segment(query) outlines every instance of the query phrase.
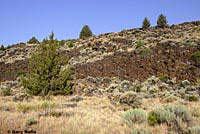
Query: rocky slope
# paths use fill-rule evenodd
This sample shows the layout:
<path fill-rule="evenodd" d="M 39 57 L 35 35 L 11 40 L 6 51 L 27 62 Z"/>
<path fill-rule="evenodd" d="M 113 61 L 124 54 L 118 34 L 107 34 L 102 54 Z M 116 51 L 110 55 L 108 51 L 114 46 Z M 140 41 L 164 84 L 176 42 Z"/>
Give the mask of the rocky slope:
<path fill-rule="evenodd" d="M 175 77 L 179 81 L 186 79 L 193 82 L 197 80 L 200 76 L 200 61 L 190 57 L 196 52 L 200 51 L 200 21 L 185 23 L 164 28 L 153 27 L 148 29 L 137 29 L 125 30 L 118 33 L 109 33 L 91 37 L 84 40 L 83 39 L 73 40 L 74 47 L 68 47 L 69 40 L 61 48 L 61 52 L 69 58 L 69 62 L 73 68 L 77 79 L 87 78 L 87 76 L 100 77 L 120 77 L 121 79 L 133 81 L 138 80 L 143 81 L 152 75 L 157 76 L 166 75 L 171 78 Z M 21 43 L 13 46 L 10 48 L 0 53 L 0 81 L 15 80 L 21 74 L 27 71 L 27 66 L 29 55 L 36 50 L 38 44 L 25 44 Z M 138 47 L 138 42 L 142 42 L 142 46 Z"/>
<path fill-rule="evenodd" d="M 74 78 L 73 84 L 74 94 L 67 96 L 49 96 L 44 100 L 37 96 L 31 96 L 25 93 L 23 88 L 20 87 L 17 77 L 29 70 L 27 67 L 30 55 L 36 51 L 38 44 L 30 44 L 20 43 L 0 52 L 0 133 L 6 133 L 10 130 L 17 130 L 21 131 L 28 130 L 43 134 L 43 133 L 92 134 L 105 134 L 109 133 L 114 134 L 137 134 L 141 133 L 148 134 L 199 134 L 200 130 L 200 32 L 200 21 L 196 21 L 172 26 L 165 28 L 154 27 L 147 29 L 137 29 L 125 30 L 118 33 L 109 33 L 91 37 L 87 39 L 69 40 L 61 47 L 60 51 L 65 57 L 69 59 L 69 63 L 72 67 L 72 71 Z M 157 124 L 153 127 L 149 121 L 156 121 L 152 117 L 152 112 L 156 113 Z M 69 42 L 73 42 L 73 46 L 68 46 Z"/>

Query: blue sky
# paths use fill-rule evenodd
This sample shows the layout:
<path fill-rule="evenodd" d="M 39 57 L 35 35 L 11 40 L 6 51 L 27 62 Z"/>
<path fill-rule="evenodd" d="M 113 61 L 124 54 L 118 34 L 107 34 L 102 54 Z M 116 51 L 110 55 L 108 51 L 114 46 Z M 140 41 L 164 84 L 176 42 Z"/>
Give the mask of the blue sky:
<path fill-rule="evenodd" d="M 8 45 L 14 44 L 20 42 L 25 42 L 33 36 L 35 36 L 40 40 L 49 35 L 51 31 L 54 31 L 55 35 L 58 39 L 78 38 L 80 30 L 84 24 L 88 24 L 92 30 L 94 34 L 99 34 L 109 32 L 115 32 L 120 31 L 124 29 L 129 29 L 139 27 L 141 27 L 141 24 L 145 16 L 149 18 L 152 24 L 152 25 L 156 25 L 156 21 L 159 14 L 162 13 L 167 16 L 169 24 L 175 24 L 190 21 L 200 20 L 200 0 L 0 0 L 0 44 Z"/>

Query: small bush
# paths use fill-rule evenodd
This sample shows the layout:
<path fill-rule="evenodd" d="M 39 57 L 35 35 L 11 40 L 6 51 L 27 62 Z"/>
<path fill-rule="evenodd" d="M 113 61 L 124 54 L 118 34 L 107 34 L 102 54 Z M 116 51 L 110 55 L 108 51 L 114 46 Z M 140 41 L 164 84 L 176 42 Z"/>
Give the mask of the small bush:
<path fill-rule="evenodd" d="M 140 40 L 138 41 L 137 42 L 136 48 L 142 48 L 140 47 L 144 46 L 144 42 Z"/>
<path fill-rule="evenodd" d="M 188 129 L 189 133 L 190 134 L 200 134 L 200 126 L 194 126 L 192 127 L 191 127 Z"/>
<path fill-rule="evenodd" d="M 200 107 L 193 107 L 192 112 L 191 110 L 192 116 L 196 117 L 200 117 Z"/>
<path fill-rule="evenodd" d="M 175 115 L 176 118 L 180 118 L 181 119 L 185 122 L 189 122 L 191 119 L 191 114 L 189 110 L 183 105 L 169 105 L 165 107 L 165 110 L 168 110 Z"/>
<path fill-rule="evenodd" d="M 145 29 L 150 27 L 151 26 L 150 22 L 146 16 L 143 22 L 142 28 L 144 28 Z"/>
<path fill-rule="evenodd" d="M 2 89 L 0 93 L 1 96 L 9 96 L 13 93 L 11 93 L 11 88 L 4 88 L 6 89 Z"/>
<path fill-rule="evenodd" d="M 124 118 L 128 126 L 131 126 L 135 123 L 140 123 L 138 124 L 145 122 L 147 118 L 146 115 L 146 114 L 143 110 L 139 109 L 132 109 L 134 110 L 130 110 L 126 112 Z"/>
<path fill-rule="evenodd" d="M 177 97 L 173 95 L 168 95 L 170 96 L 167 96 L 161 101 L 166 102 L 172 102 L 178 100 L 178 97 Z"/>
<path fill-rule="evenodd" d="M 53 111 L 51 111 L 50 114 L 51 116 L 55 117 L 59 117 L 63 114 L 61 112 Z"/>
<path fill-rule="evenodd" d="M 158 77 L 161 81 L 165 81 L 169 79 L 169 78 L 168 74 L 162 74 Z"/>
<path fill-rule="evenodd" d="M 200 59 L 200 51 L 197 51 L 193 53 L 190 57 L 190 59 L 196 62 L 198 62 Z"/>
<path fill-rule="evenodd" d="M 149 48 L 145 48 L 140 51 L 140 55 L 145 56 L 150 56 L 152 54 L 152 50 Z"/>
<path fill-rule="evenodd" d="M 190 95 L 186 97 L 186 100 L 191 101 L 198 101 L 199 100 L 197 96 L 193 95 Z"/>
<path fill-rule="evenodd" d="M 139 129 L 134 129 L 132 130 L 132 134 L 152 134 L 152 132 L 150 130 L 141 128 Z"/>
<path fill-rule="evenodd" d="M 46 101 L 42 103 L 39 107 L 39 108 L 44 109 L 52 108 L 55 107 L 55 103 L 51 103 Z"/>
<path fill-rule="evenodd" d="M 63 41 L 62 39 L 59 43 L 60 46 L 63 46 L 65 43 L 64 39 Z"/>
<path fill-rule="evenodd" d="M 38 123 L 37 122 L 34 118 L 29 118 L 31 119 L 27 119 L 26 124 L 28 126 L 30 126 Z"/>
<path fill-rule="evenodd" d="M 159 115 L 158 115 L 154 112 L 153 111 L 149 113 L 148 116 L 148 121 L 149 125 L 154 126 L 158 124 Z"/>
<path fill-rule="evenodd" d="M 71 48 L 75 45 L 74 44 L 71 40 L 69 43 L 68 41 L 68 47 Z"/>
<path fill-rule="evenodd" d="M 163 28 L 163 27 L 167 27 L 168 26 L 166 16 L 165 16 L 162 14 L 160 14 L 157 21 L 157 26 Z"/>
<path fill-rule="evenodd" d="M 148 121 L 149 125 L 154 126 L 158 124 L 164 123 L 168 123 L 168 124 L 174 120 L 174 116 L 170 111 L 163 109 L 156 109 L 158 110 L 151 111 L 148 115 Z"/>

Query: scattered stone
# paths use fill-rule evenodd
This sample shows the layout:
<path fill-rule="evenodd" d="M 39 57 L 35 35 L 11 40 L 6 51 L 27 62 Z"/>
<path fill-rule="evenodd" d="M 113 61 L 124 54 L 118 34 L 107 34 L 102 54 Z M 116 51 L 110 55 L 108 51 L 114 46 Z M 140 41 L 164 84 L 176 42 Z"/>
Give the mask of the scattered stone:
<path fill-rule="evenodd" d="M 181 86 L 186 87 L 190 85 L 191 83 L 187 80 L 185 80 L 181 82 Z"/>
<path fill-rule="evenodd" d="M 77 104 L 75 103 L 69 103 L 65 104 L 61 104 L 60 107 L 65 108 L 73 108 L 77 107 Z"/>
<path fill-rule="evenodd" d="M 28 100 L 30 97 L 30 96 L 24 93 L 19 93 L 15 95 L 12 100 L 15 102 L 20 101 Z"/>
<path fill-rule="evenodd" d="M 83 97 L 81 96 L 77 96 L 73 97 L 70 101 L 75 102 L 83 101 Z"/>

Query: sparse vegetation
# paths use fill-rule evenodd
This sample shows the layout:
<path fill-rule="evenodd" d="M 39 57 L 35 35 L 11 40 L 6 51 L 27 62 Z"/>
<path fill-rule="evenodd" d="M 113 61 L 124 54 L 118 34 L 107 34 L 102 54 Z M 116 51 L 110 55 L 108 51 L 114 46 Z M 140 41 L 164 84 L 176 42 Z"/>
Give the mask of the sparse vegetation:
<path fill-rule="evenodd" d="M 189 130 L 189 134 L 200 134 L 200 126 L 192 126 L 194 127 L 190 127 Z"/>
<path fill-rule="evenodd" d="M 51 111 L 50 114 L 51 116 L 55 117 L 59 117 L 63 114 L 61 112 L 53 111 Z"/>
<path fill-rule="evenodd" d="M 28 126 L 30 126 L 38 123 L 37 122 L 34 118 L 29 118 L 28 120 L 27 118 L 26 125 Z"/>
<path fill-rule="evenodd" d="M 0 95 L 3 96 L 10 96 L 12 93 L 11 88 L 7 87 L 8 88 L 2 89 L 0 91 Z"/>
<path fill-rule="evenodd" d="M 144 42 L 141 40 L 137 41 L 137 43 L 136 48 L 140 48 L 144 46 Z"/>
<path fill-rule="evenodd" d="M 186 100 L 191 101 L 198 101 L 198 99 L 199 101 L 198 96 L 194 95 L 188 95 L 186 98 Z"/>
<path fill-rule="evenodd" d="M 89 26 L 88 25 L 84 25 L 86 26 L 83 26 L 82 31 L 81 29 L 80 36 L 78 36 L 82 39 L 87 38 L 93 35 L 91 30 Z"/>
<path fill-rule="evenodd" d="M 31 56 L 30 61 L 29 68 L 30 70 L 26 75 L 21 77 L 21 82 L 24 87 L 27 88 L 27 92 L 32 95 L 40 95 L 45 96 L 49 94 L 55 95 L 59 95 L 60 94 L 65 95 L 71 93 L 72 89 L 72 86 L 70 80 L 71 79 L 70 74 L 70 68 L 69 66 L 65 69 L 61 71 L 61 65 L 63 61 L 61 61 L 61 56 L 59 52 L 59 45 L 57 40 L 54 40 L 54 36 L 53 32 L 50 36 L 50 40 L 48 40 L 48 44 L 46 44 L 46 41 L 42 43 L 39 47 L 38 51 L 34 54 Z"/>
<path fill-rule="evenodd" d="M 196 62 L 200 61 L 200 51 L 197 51 L 193 53 L 190 57 L 190 59 Z"/>
<path fill-rule="evenodd" d="M 159 78 L 161 81 L 165 81 L 169 79 L 169 78 L 168 74 L 161 74 L 160 76 L 159 74 Z"/>
<path fill-rule="evenodd" d="M 71 41 L 68 42 L 68 47 L 71 48 L 74 46 L 74 43 Z"/>
<path fill-rule="evenodd" d="M 138 129 L 134 129 L 132 130 L 132 134 L 151 134 L 153 133 L 149 130 L 144 128 L 140 128 Z"/>
<path fill-rule="evenodd" d="M 60 46 L 63 46 L 65 43 L 64 39 L 63 41 L 62 39 L 59 43 Z"/>
<path fill-rule="evenodd" d="M 143 23 L 142 28 L 146 29 L 150 27 L 151 26 L 150 22 L 147 17 L 145 17 Z"/>
<path fill-rule="evenodd" d="M 157 21 L 157 26 L 163 28 L 168 26 L 166 16 L 162 14 L 160 14 Z"/>
<path fill-rule="evenodd" d="M 152 50 L 149 48 L 145 48 L 141 50 L 139 54 L 142 56 L 150 56 L 152 54 Z"/>
<path fill-rule="evenodd" d="M 32 37 L 27 43 L 32 44 L 39 44 L 39 42 L 36 37 Z"/>

